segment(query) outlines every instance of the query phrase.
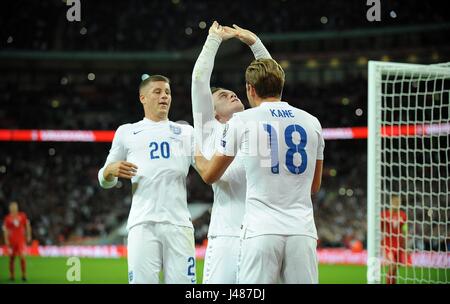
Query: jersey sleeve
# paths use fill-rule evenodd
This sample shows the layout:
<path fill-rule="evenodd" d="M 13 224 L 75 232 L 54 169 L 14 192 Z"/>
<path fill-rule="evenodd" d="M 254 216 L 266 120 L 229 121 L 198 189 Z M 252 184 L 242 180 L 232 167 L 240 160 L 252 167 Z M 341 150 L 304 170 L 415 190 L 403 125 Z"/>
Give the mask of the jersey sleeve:
<path fill-rule="evenodd" d="M 258 38 L 256 42 L 252 45 L 250 47 L 254 55 L 255 59 L 270 59 L 272 58 L 270 54 L 260 39 Z"/>
<path fill-rule="evenodd" d="M 214 114 L 214 108 L 212 96 L 210 88 L 210 80 L 214 65 L 214 60 L 218 49 L 222 40 L 218 35 L 213 34 L 209 34 L 200 54 L 194 66 L 192 77 L 191 95 L 194 126 L 194 136 L 196 143 L 200 148 L 202 152 L 206 140 L 213 130 L 214 123 L 215 119 Z"/>
<path fill-rule="evenodd" d="M 402 223 L 402 225 L 406 223 L 407 223 L 407 216 L 405 212 L 403 211 L 401 211 Z"/>
<path fill-rule="evenodd" d="M 189 135 L 190 140 L 189 145 L 190 143 L 190 165 L 194 167 L 195 167 L 195 151 L 196 143 L 194 134 L 194 130 L 190 125 L 190 137 Z"/>
<path fill-rule="evenodd" d="M 217 151 L 222 154 L 228 156 L 235 156 L 238 150 L 242 147 L 243 143 L 244 136 L 245 130 L 245 125 L 236 113 L 228 122 L 225 126 L 223 132 L 221 139 L 216 148 Z"/>
<path fill-rule="evenodd" d="M 316 119 L 317 120 L 318 128 L 318 143 L 316 159 L 319 160 L 323 160 L 324 158 L 324 153 L 325 143 L 320 122 Z"/>
<path fill-rule="evenodd" d="M 26 227 L 26 225 L 28 221 L 28 217 L 27 217 L 26 213 L 23 212 L 22 215 L 22 219 L 24 227 Z"/>
<path fill-rule="evenodd" d="M 105 163 L 103 167 L 99 170 L 98 175 L 99 184 L 103 188 L 108 189 L 114 187 L 117 183 L 118 179 L 116 176 L 112 181 L 108 181 L 105 179 L 103 174 L 106 167 L 113 162 L 126 160 L 126 151 L 125 147 L 123 143 L 123 126 L 120 126 L 115 133 L 111 147 Z"/>

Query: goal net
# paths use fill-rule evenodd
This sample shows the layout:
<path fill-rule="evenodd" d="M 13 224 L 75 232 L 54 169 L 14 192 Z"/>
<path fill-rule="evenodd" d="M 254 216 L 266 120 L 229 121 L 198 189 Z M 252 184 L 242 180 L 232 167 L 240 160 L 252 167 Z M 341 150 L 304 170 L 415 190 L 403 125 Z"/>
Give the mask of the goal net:
<path fill-rule="evenodd" d="M 450 138 L 450 64 L 426 65 L 391 63 L 371 61 L 369 65 L 368 84 L 368 212 L 368 231 L 367 235 L 368 255 L 368 263 L 367 277 L 369 283 L 450 283 Z"/>

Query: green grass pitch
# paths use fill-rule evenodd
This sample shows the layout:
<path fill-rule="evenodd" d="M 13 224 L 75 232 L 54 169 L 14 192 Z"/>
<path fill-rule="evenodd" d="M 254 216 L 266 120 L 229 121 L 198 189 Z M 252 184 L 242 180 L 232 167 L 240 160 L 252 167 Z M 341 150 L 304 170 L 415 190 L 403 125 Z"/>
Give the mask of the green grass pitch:
<path fill-rule="evenodd" d="M 69 282 L 66 278 L 66 273 L 69 268 L 66 264 L 67 258 L 59 258 L 27 257 L 28 283 L 55 283 L 59 284 L 70 283 L 78 283 L 93 284 L 97 283 L 114 284 L 127 284 L 127 264 L 126 259 L 122 258 L 118 259 L 100 258 L 81 258 L 81 282 Z M 366 266 L 338 265 L 319 265 L 319 282 L 327 284 L 366 284 Z M 415 268 L 414 270 L 416 276 L 420 275 L 427 280 L 441 281 L 450 280 L 450 269 L 440 271 L 427 269 Z M 0 284 L 9 283 L 8 276 L 8 257 L 0 257 Z M 201 283 L 203 268 L 203 260 L 197 260 L 197 282 Z M 403 277 L 407 276 L 409 277 L 414 274 L 413 269 L 400 268 L 400 273 Z M 16 258 L 16 279 L 15 283 L 21 283 L 19 263 Z M 413 281 L 405 281 L 409 283 Z"/>

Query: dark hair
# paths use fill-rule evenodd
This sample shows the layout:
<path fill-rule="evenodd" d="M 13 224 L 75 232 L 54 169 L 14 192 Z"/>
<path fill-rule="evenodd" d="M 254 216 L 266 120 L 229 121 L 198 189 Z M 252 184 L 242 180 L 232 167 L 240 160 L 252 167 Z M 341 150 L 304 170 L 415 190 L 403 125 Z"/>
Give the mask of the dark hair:
<path fill-rule="evenodd" d="M 166 77 L 161 75 L 151 75 L 140 83 L 139 88 L 139 92 L 141 92 L 143 88 L 147 86 L 149 83 L 158 81 L 162 81 L 167 83 L 170 84 L 170 82 L 169 78 Z"/>
<path fill-rule="evenodd" d="M 218 91 L 221 90 L 226 90 L 224 88 L 220 87 L 211 87 L 211 93 L 213 94 Z"/>

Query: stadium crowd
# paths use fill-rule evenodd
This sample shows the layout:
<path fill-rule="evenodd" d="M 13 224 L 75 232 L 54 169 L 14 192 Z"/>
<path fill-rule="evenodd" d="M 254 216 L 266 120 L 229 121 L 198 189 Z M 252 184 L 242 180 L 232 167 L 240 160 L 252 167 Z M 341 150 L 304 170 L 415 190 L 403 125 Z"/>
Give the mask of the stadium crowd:
<path fill-rule="evenodd" d="M 28 214 L 34 231 L 34 238 L 41 244 L 72 244 L 83 240 L 104 238 L 127 219 L 131 202 L 131 188 L 129 183 L 125 181 L 119 182 L 116 188 L 110 191 L 104 191 L 98 186 L 97 173 L 110 144 L 90 143 L 5 143 L 0 153 L 0 218 L 6 214 L 9 201 L 15 199 L 20 203 L 20 208 Z M 350 140 L 348 141 L 327 141 L 325 153 L 326 161 L 322 188 L 313 200 L 320 247 L 352 247 L 353 242 L 360 241 L 365 245 L 366 241 L 366 157 L 364 140 Z M 423 223 L 422 219 L 429 205 L 429 201 L 417 197 L 414 206 L 410 205 L 406 210 L 410 218 L 410 248 L 442 250 L 447 250 L 448 238 L 442 232 L 450 230 L 447 226 L 437 225 L 433 227 Z M 192 169 L 187 180 L 188 202 L 203 202 L 209 205 L 212 201 L 212 192 L 209 186 L 205 185 L 196 172 Z M 206 237 L 210 216 L 209 211 L 194 220 L 196 243 L 202 243 Z M 445 215 L 434 205 L 436 211 L 433 215 L 435 222 Z M 352 157 L 348 157 L 348 150 L 352 150 Z"/>
<path fill-rule="evenodd" d="M 12 143 L 4 142 L 0 154 L 0 200 L 2 207 L 0 217 L 5 214 L 8 200 L 17 199 L 25 211 L 29 212 L 35 236 L 42 244 L 62 244 L 89 237 L 104 237 L 126 219 L 131 203 L 130 186 L 127 182 L 119 183 L 120 190 L 104 191 L 98 186 L 97 171 L 102 165 L 110 145 L 98 143 Z M 33 77 L 36 81 L 25 79 L 17 81 L 13 78 L 2 83 L 1 101 L 4 106 L 0 111 L 0 129 L 22 129 L 115 130 L 120 124 L 140 120 L 143 114 L 136 95 L 139 73 L 134 80 L 129 74 L 115 74 L 99 76 L 94 83 L 82 81 L 66 84 L 51 85 L 51 80 L 59 80 L 57 73 L 49 73 L 40 79 L 38 74 Z M 353 241 L 366 242 L 366 140 L 330 140 L 326 142 L 324 176 L 321 190 L 314 199 L 315 214 L 321 247 L 350 247 Z M 358 126 L 366 126 L 366 79 L 346 75 L 341 82 L 337 81 L 315 86 L 306 82 L 287 82 L 284 93 L 284 99 L 320 118 L 323 128 Z M 189 75 L 185 72 L 172 80 L 173 102 L 169 118 L 174 121 L 183 120 L 192 124 Z M 192 169 L 187 182 L 189 202 L 212 202 L 212 192 Z M 202 242 L 208 230 L 209 218 L 208 212 L 195 221 L 197 242 Z M 238 80 L 215 77 L 215 83 L 236 90 L 246 104 L 245 94 Z M 422 237 L 413 242 L 419 247 L 436 247 L 434 236 L 426 239 Z M 417 223 L 416 234 L 427 236 L 432 235 L 429 227 L 422 227 Z M 82 77 L 74 71 L 74 79 Z M 346 85 L 350 81 L 352 85 Z"/>
<path fill-rule="evenodd" d="M 189 0 L 155 1 L 132 0 L 128 1 L 82 1 L 81 21 L 73 23 L 66 21 L 67 5 L 62 1 L 11 1 L 0 13 L 2 51 L 85 51 L 122 52 L 129 51 L 152 52 L 180 52 L 198 50 L 203 43 L 212 20 L 217 19 L 226 24 L 236 23 L 264 34 L 329 30 L 335 31 L 359 28 L 370 29 L 377 25 L 367 21 L 365 1 L 298 1 L 290 0 L 236 1 L 215 1 L 213 10 L 208 2 Z M 0 152 L 0 219 L 6 214 L 9 201 L 16 199 L 30 218 L 35 238 L 42 244 L 65 244 L 89 237 L 104 237 L 127 219 L 131 201 L 131 188 L 128 182 L 120 182 L 115 190 L 105 191 L 98 186 L 97 174 L 111 145 L 102 143 L 34 143 L 2 142 Z M 76 68 L 47 68 L 44 59 L 41 67 L 36 61 L 11 60 L 0 57 L 6 63 L 15 62 L 18 68 L 8 65 L 0 74 L 0 129 L 114 130 L 121 124 L 141 120 L 143 113 L 136 93 L 142 75 L 150 64 L 145 62 L 139 70 L 117 70 L 112 65 L 96 72 L 93 78 L 86 78 L 92 72 L 87 62 L 76 62 Z M 350 247 L 354 240 L 366 243 L 366 140 L 361 140 L 326 141 L 322 188 L 313 200 L 320 247 Z M 332 81 L 324 81 L 323 72 L 315 83 L 299 76 L 304 65 L 287 68 L 287 80 L 283 96 L 290 103 L 311 113 L 319 118 L 324 128 L 358 126 L 367 125 L 367 80 L 360 69 L 357 73 L 348 66 L 330 69 L 338 76 Z M 446 9 L 436 9 L 437 1 L 408 0 L 408 12 L 403 11 L 400 2 L 382 2 L 382 26 L 436 24 L 446 21 Z M 343 43 L 325 40 L 302 42 L 312 55 L 317 51 L 330 51 L 322 55 L 327 61 L 339 49 L 349 53 L 359 49 L 379 48 L 383 52 L 395 49 L 419 48 L 424 41 L 398 40 L 380 37 L 385 40 Z M 165 75 L 170 77 L 173 101 L 169 118 L 174 121 L 182 120 L 192 124 L 190 85 L 193 62 L 187 68 L 173 69 Z M 233 70 L 228 67 L 214 73 L 212 84 L 233 89 L 247 106 L 243 76 L 244 66 L 238 66 Z M 192 169 L 187 180 L 188 202 L 212 203 L 211 190 Z M 423 227 L 417 224 L 409 229 L 422 237 L 413 241 L 415 247 L 440 248 L 439 229 L 449 228 Z M 268 47 L 274 58 L 298 55 L 298 45 L 289 41 L 275 43 Z M 209 212 L 194 221 L 197 242 L 202 242 L 206 236 L 209 220 Z M 441 34 L 439 39 L 448 49 L 448 40 Z M 309 12 L 295 19 L 296 12 Z M 235 53 L 230 60 L 240 57 L 241 53 Z M 425 216 L 422 209 L 416 216 Z M 421 38 L 434 35 L 426 33 Z M 436 46 L 427 49 L 430 53 Z"/>
<path fill-rule="evenodd" d="M 105 237 L 127 219 L 131 201 L 131 187 L 127 181 L 120 182 L 113 191 L 104 191 L 98 186 L 97 173 L 110 144 L 90 143 L 5 143 L 0 154 L 0 200 L 1 204 L 0 217 L 6 214 L 9 200 L 15 199 L 20 203 L 20 207 L 29 215 L 35 238 L 42 244 L 63 244 L 90 237 Z M 329 150 L 326 155 L 327 163 L 322 189 L 314 200 L 316 221 L 321 241 L 323 246 L 344 246 L 349 238 L 365 241 L 365 202 L 364 179 L 360 177 L 365 171 L 364 163 L 365 153 L 361 151 L 359 165 L 355 166 L 342 155 L 346 146 L 355 146 L 354 142 L 341 143 L 329 142 Z M 192 169 L 187 180 L 188 202 L 212 203 L 212 192 L 209 186 L 205 185 L 196 172 Z M 209 216 L 205 215 L 194 221 L 197 242 L 202 242 L 206 235 Z M 332 153 L 335 145 L 340 146 L 341 153 Z M 333 169 L 337 171 L 336 176 L 329 175 Z M 362 149 L 364 144 L 358 144 Z M 344 194 L 341 188 L 345 188 Z"/>
<path fill-rule="evenodd" d="M 344 30 L 356 28 L 370 28 L 378 25 L 367 21 L 366 14 L 369 7 L 364 0 L 335 1 L 259 0 L 255 2 L 246 2 L 235 0 L 214 2 L 189 0 L 155 1 L 136 0 L 126 1 L 81 1 L 81 22 L 67 22 L 66 13 L 69 8 L 64 1 L 9 1 L 0 13 L 2 32 L 1 41 L 8 41 L 5 47 L 10 50 L 19 49 L 48 51 L 75 50 L 128 51 L 132 50 L 147 51 L 179 51 L 188 49 L 203 42 L 209 24 L 216 19 L 225 24 L 240 24 L 246 27 L 257 28 L 260 33 L 279 33 L 321 30 Z M 446 22 L 445 5 L 439 1 L 408 0 L 408 12 L 398 1 L 384 1 L 381 6 L 381 19 L 384 26 L 399 25 L 418 25 L 433 22 Z M 298 15 L 302 18 L 292 18 Z"/>
<path fill-rule="evenodd" d="M 3 106 L 0 110 L 0 128 L 15 129 L 58 129 L 79 130 L 102 129 L 116 129 L 118 125 L 136 120 L 143 115 L 142 108 L 138 100 L 137 89 L 141 74 L 118 74 L 114 73 L 110 75 L 98 75 L 96 81 L 91 83 L 87 79 L 72 84 L 64 85 L 59 84 L 57 74 L 50 79 L 40 82 L 18 81 L 14 78 L 6 79 L 1 85 L 0 98 Z M 346 86 L 339 82 L 333 82 L 326 85 L 315 86 L 302 82 L 287 82 L 283 97 L 292 104 L 320 117 L 323 127 L 335 127 L 362 126 L 366 124 L 366 113 L 365 90 L 367 86 L 367 80 L 361 77 L 352 79 L 349 75 L 346 80 L 351 82 L 353 86 Z M 172 97 L 173 101 L 170 116 L 171 120 L 176 121 L 182 120 L 192 123 L 192 113 L 190 97 L 190 74 L 185 73 L 182 82 L 180 77 L 171 80 Z M 245 88 L 242 84 L 243 78 L 231 81 L 217 77 L 213 84 L 234 90 L 246 104 Z M 87 76 L 78 72 L 72 74 L 77 77 Z M 102 76 L 109 81 L 104 84 L 100 83 Z M 360 115 L 355 114 L 357 109 L 362 109 Z M 327 111 L 322 111 L 326 105 Z M 36 74 L 36 79 L 41 76 Z"/>
<path fill-rule="evenodd" d="M 102 166 L 110 144 L 76 143 L 5 143 L 1 153 L 0 163 L 5 169 L 0 178 L 1 189 L 0 200 L 4 207 L 9 199 L 16 198 L 21 201 L 30 215 L 33 228 L 39 241 L 45 244 L 60 244 L 72 239 L 95 236 L 104 236 L 126 219 L 130 206 L 129 184 L 125 182 L 118 184 L 128 190 L 111 192 L 101 190 L 97 183 L 97 169 Z M 128 74 L 107 77 L 110 81 L 102 86 L 102 79 L 96 79 L 100 84 L 91 85 L 82 83 L 52 86 L 41 79 L 33 85 L 12 80 L 2 83 L 7 88 L 1 91 L 2 104 L 6 105 L 0 113 L 0 129 L 61 129 L 76 130 L 97 129 L 115 130 L 120 124 L 140 120 L 143 114 L 136 95 L 137 80 L 131 80 Z M 338 142 L 327 142 L 324 183 L 322 191 L 317 195 L 316 206 L 317 224 L 324 246 L 343 246 L 346 238 L 365 239 L 365 221 L 361 221 L 364 216 L 365 201 L 364 180 L 358 177 L 365 172 L 364 162 L 359 161 L 356 168 L 341 156 L 345 151 L 345 144 L 352 146 L 352 142 L 338 144 L 337 153 L 334 147 Z M 286 100 L 320 117 L 323 127 L 340 127 L 365 124 L 365 115 L 355 116 L 355 109 L 361 107 L 365 112 L 364 96 L 365 78 L 353 80 L 354 86 L 345 88 L 338 83 L 331 83 L 327 86 L 313 87 L 301 82 L 287 84 L 284 94 Z M 184 80 L 181 84 L 172 81 L 173 100 L 170 117 L 173 121 L 182 120 L 192 123 L 191 104 L 189 97 L 190 83 Z M 189 201 L 212 202 L 212 192 L 192 169 L 187 182 Z M 200 243 L 206 236 L 209 217 L 205 216 L 195 222 L 197 230 L 196 239 Z M 245 93 L 239 84 L 218 78 L 216 82 L 225 87 L 235 88 L 245 103 Z M 338 195 L 341 187 L 354 189 L 352 195 Z M 365 147 L 363 143 L 360 147 L 360 156 L 365 158 Z M 332 178 L 329 171 L 334 168 L 340 174 Z M 346 212 L 336 217 L 336 212 L 342 211 L 345 205 Z M 332 94 L 340 87 L 339 94 Z M 325 104 L 330 111 L 323 111 Z M 347 97 L 348 103 L 341 103 Z M 24 189 L 19 185 L 28 185 Z"/>

